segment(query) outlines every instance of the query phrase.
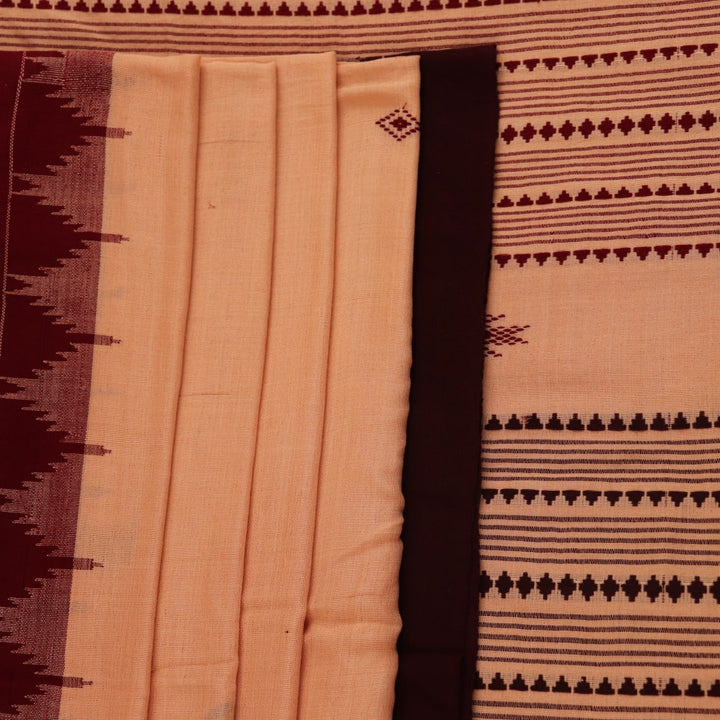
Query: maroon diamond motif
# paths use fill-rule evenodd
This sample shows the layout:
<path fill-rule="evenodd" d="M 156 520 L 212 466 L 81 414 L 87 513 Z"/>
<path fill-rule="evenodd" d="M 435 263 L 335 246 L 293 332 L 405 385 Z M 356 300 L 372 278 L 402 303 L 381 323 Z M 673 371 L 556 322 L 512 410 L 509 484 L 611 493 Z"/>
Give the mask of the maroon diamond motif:
<path fill-rule="evenodd" d="M 623 119 L 618 125 L 619 129 L 626 135 L 635 127 L 635 122 L 626 115 Z"/>
<path fill-rule="evenodd" d="M 671 128 L 675 125 L 675 121 L 669 113 L 665 113 L 658 123 L 665 133 L 668 133 Z"/>
<path fill-rule="evenodd" d="M 653 129 L 656 123 L 652 116 L 650 114 L 646 114 L 641 120 L 638 125 L 643 132 L 647 135 Z"/>
<path fill-rule="evenodd" d="M 513 140 L 517 137 L 518 133 L 512 125 L 508 125 L 505 129 L 501 134 L 501 136 L 505 142 L 509 144 Z"/>
<path fill-rule="evenodd" d="M 556 129 L 550 122 L 546 122 L 546 124 L 542 127 L 540 131 L 540 135 L 547 141 L 556 133 Z"/>
<path fill-rule="evenodd" d="M 607 117 L 599 124 L 598 129 L 600 130 L 604 137 L 608 137 L 608 136 L 615 128 L 615 124 Z"/>
<path fill-rule="evenodd" d="M 592 132 L 594 131 L 596 127 L 590 119 L 586 119 L 578 128 L 582 135 L 587 139 Z"/>
<path fill-rule="evenodd" d="M 560 127 L 559 131 L 562 136 L 567 140 L 574 132 L 576 128 L 569 120 L 566 120 L 564 124 Z"/>
<path fill-rule="evenodd" d="M 700 124 L 706 129 L 704 130 L 709 130 L 715 123 L 717 119 L 715 115 L 708 109 L 700 118 Z"/>
<path fill-rule="evenodd" d="M 411 135 L 418 132 L 420 128 L 419 121 L 404 107 L 395 110 L 376 121 L 376 124 L 399 142 Z"/>
<path fill-rule="evenodd" d="M 520 135 L 527 143 L 535 136 L 537 131 L 535 130 L 534 126 L 529 123 L 527 123 L 520 133 Z"/>
<path fill-rule="evenodd" d="M 695 125 L 696 121 L 694 117 L 691 113 L 685 112 L 679 121 L 679 124 L 686 133 Z"/>

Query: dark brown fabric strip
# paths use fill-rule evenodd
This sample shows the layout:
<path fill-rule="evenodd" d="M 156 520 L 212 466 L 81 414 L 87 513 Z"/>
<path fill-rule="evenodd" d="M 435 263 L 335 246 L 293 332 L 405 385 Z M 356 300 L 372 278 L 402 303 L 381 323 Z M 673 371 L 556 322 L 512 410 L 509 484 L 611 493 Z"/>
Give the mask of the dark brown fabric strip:
<path fill-rule="evenodd" d="M 421 54 L 421 138 L 415 240 L 413 305 L 413 359 L 403 487 L 406 502 L 400 582 L 400 609 L 404 625 L 398 642 L 399 660 L 394 720 L 469 720 L 477 647 L 478 595 L 478 548 L 477 515 L 479 476 L 484 320 L 491 245 L 494 159 L 498 117 L 495 47 L 484 46 Z"/>

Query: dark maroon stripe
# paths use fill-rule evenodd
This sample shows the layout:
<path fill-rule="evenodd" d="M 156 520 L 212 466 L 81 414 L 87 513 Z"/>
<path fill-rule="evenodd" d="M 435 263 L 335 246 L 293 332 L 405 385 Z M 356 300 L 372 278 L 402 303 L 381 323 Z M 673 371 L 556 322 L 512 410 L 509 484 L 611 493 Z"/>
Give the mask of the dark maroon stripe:
<path fill-rule="evenodd" d="M 520 561 L 527 563 L 572 565 L 629 565 L 634 566 L 659 565 L 688 566 L 692 567 L 699 566 L 717 567 L 719 561 L 686 561 L 668 558 L 660 558 L 651 560 L 612 558 L 614 559 L 584 558 L 571 559 L 561 558 L 551 558 L 525 557 L 519 558 L 514 555 L 483 555 L 483 561 L 510 562 L 515 563 Z"/>
<path fill-rule="evenodd" d="M 654 450 L 648 450 L 636 449 L 630 450 L 622 449 L 610 450 L 581 448 L 583 449 L 557 449 L 553 447 L 548 449 L 542 448 L 535 449 L 517 448 L 490 448 L 485 452 L 513 454 L 546 454 L 557 455 L 568 454 L 599 455 L 611 456 L 614 455 L 652 455 L 658 457 L 670 455 L 695 455 L 706 454 L 716 452 L 713 448 L 694 450 L 666 450 L 662 449 Z M 664 462 L 661 459 L 657 462 Z"/>
<path fill-rule="evenodd" d="M 537 90 L 532 92 L 541 95 L 543 102 L 537 106 L 547 111 L 551 108 L 562 108 L 570 112 L 598 112 L 598 110 L 569 107 L 585 103 L 602 106 L 600 112 L 611 108 L 607 107 L 608 98 L 619 98 L 625 101 L 620 110 L 629 109 L 624 83 L 598 84 L 589 81 L 586 85 L 577 87 L 563 87 L 562 90 L 574 90 L 574 92 L 559 93 L 550 86 L 542 88 L 539 81 Z M 689 97 L 698 97 L 717 96 L 717 89 L 709 88 L 706 82 L 693 84 L 689 81 L 712 77 L 712 75 L 675 77 L 679 72 L 675 71 L 672 83 L 660 80 L 643 83 L 644 89 L 636 89 L 632 97 L 644 101 L 665 100 L 664 108 L 670 105 L 670 101 L 677 100 L 687 105 Z M 523 104 L 537 99 L 531 96 L 518 99 L 508 99 L 503 106 L 509 110 L 519 109 L 527 111 L 534 106 Z M 515 94 L 512 83 L 505 82 L 500 85 L 510 97 Z M 592 97 L 578 100 L 578 91 L 592 93 Z M 595 92 L 596 87 L 616 87 L 613 91 Z M 673 97 L 668 94 L 678 90 L 678 97 Z M 702 92 L 686 92 L 693 89 L 702 90 Z M 547 102 L 551 100 L 563 102 Z M 527 90 L 521 93 L 527 95 Z"/>
<path fill-rule="evenodd" d="M 712 467 L 701 469 L 688 469 L 679 467 L 671 468 L 656 467 L 648 468 L 556 468 L 526 467 L 491 467 L 483 466 L 483 473 L 512 473 L 533 474 L 572 475 L 578 472 L 589 472 L 597 475 L 602 474 L 608 474 L 612 475 L 621 474 L 675 473 L 692 474 L 698 475 L 710 473 L 717 474 L 717 468 Z M 582 461 L 572 460 L 570 464 L 578 464 Z M 513 462 L 506 459 L 502 459 L 501 462 Z M 538 462 L 534 459 L 529 462 Z M 650 462 L 654 465 L 659 463 Z"/>
<path fill-rule="evenodd" d="M 465 720 L 470 718 L 477 640 L 478 604 L 477 515 L 479 476 L 484 317 L 492 231 L 491 208 L 497 114 L 495 48 L 490 46 L 421 55 L 421 139 L 415 243 L 413 304 L 413 360 L 403 484 L 405 498 L 404 545 L 400 579 L 400 605 L 403 627 L 398 643 L 399 663 L 394 720 Z"/>
<path fill-rule="evenodd" d="M 605 225 L 618 221 L 624 225 L 628 222 L 627 216 L 639 214 L 646 215 L 646 210 L 612 211 L 604 213 L 593 212 L 591 217 L 595 218 L 599 216 L 605 218 L 601 220 L 589 220 L 587 213 L 578 212 L 575 206 L 576 213 L 558 217 L 551 223 L 542 222 L 535 225 L 531 223 L 514 221 L 505 221 L 503 226 L 509 230 L 519 231 L 532 229 L 535 227 L 539 229 L 555 228 L 565 225 L 576 227 L 583 226 Z M 666 215 L 657 213 L 653 215 L 653 220 L 666 221 L 684 219 L 676 214 L 682 212 L 697 214 L 698 207 L 687 207 L 683 204 L 678 207 L 673 208 L 673 215 Z M 704 217 L 713 220 L 720 219 L 720 214 L 709 212 L 703 213 Z M 707 210 L 714 210 L 717 206 L 713 204 L 707 204 Z M 515 237 L 515 233 L 508 233 L 508 237 Z M 632 222 L 638 222 L 631 219 Z"/>
<path fill-rule="evenodd" d="M 720 517 L 700 518 L 695 516 L 687 517 L 659 517 L 655 518 L 643 517 L 629 517 L 625 519 L 617 516 L 611 517 L 602 517 L 597 515 L 576 517 L 570 515 L 561 517 L 556 515 L 551 517 L 540 515 L 495 514 L 483 513 L 482 517 L 485 521 L 494 520 L 516 521 L 521 520 L 533 523 L 542 522 L 562 523 L 566 524 L 570 522 L 602 522 L 613 523 L 618 526 L 625 524 L 637 525 L 644 523 L 720 523 Z M 617 532 L 616 528 L 601 529 L 596 527 L 592 532 Z M 575 528 L 576 531 L 581 530 L 586 532 L 586 528 Z M 642 532 L 650 532 L 650 529 L 643 528 Z M 660 531 L 672 531 L 669 527 Z M 527 529 L 534 530 L 531 524 Z M 691 529 L 686 532 L 696 532 Z"/>
<path fill-rule="evenodd" d="M 689 160 L 681 165 L 655 165 L 649 164 L 639 173 L 634 173 L 627 167 L 623 168 L 599 170 L 590 170 L 579 172 L 549 172 L 542 175 L 527 175 L 519 181 L 508 182 L 497 185 L 497 190 L 513 190 L 537 187 L 546 187 L 550 181 L 554 184 L 574 182 L 580 183 L 598 182 L 589 178 L 599 177 L 609 182 L 617 182 L 633 180 L 645 180 L 650 177 L 654 180 L 665 178 L 677 178 L 680 173 L 684 177 L 701 177 L 705 178 L 716 173 L 720 168 L 720 164 L 715 161 L 701 163 L 693 162 Z M 660 172 L 663 170 L 674 170 L 680 172 Z M 691 170 L 698 167 L 697 171 Z"/>
<path fill-rule="evenodd" d="M 685 658 L 720 659 L 720 654 L 714 653 L 702 653 L 659 651 L 607 651 L 584 649 L 546 648 L 522 648 L 523 653 L 537 654 L 541 655 L 545 654 L 552 655 L 572 655 L 581 656 L 588 655 L 602 657 L 664 657 Z M 501 646 L 486 645 L 487 650 L 495 652 L 501 652 L 505 651 L 516 652 L 521 649 L 517 647 L 505 648 Z"/>
<path fill-rule="evenodd" d="M 576 623 L 561 625 L 555 625 L 528 623 L 506 623 L 490 622 L 483 620 L 481 626 L 501 629 L 532 630 L 548 632 L 568 632 L 591 633 L 601 633 L 605 634 L 612 633 L 669 634 L 709 635 L 717 638 L 717 631 L 712 628 L 665 627 L 661 628 L 651 627 L 640 627 L 636 625 L 614 626 L 600 626 L 580 625 Z M 673 618 L 672 622 L 677 623 L 679 618 Z M 587 616 L 588 620 L 596 620 Z"/>
<path fill-rule="evenodd" d="M 519 439 L 483 439 L 482 445 L 494 445 L 501 444 L 506 445 L 523 444 L 556 446 L 561 445 L 575 445 L 579 446 L 594 445 L 632 445 L 636 446 L 651 445 L 659 446 L 668 445 L 706 445 L 720 443 L 720 438 L 714 438 L 698 440 L 651 440 L 647 441 L 641 440 L 561 440 L 532 438 L 534 439 L 523 438 Z"/>
<path fill-rule="evenodd" d="M 714 235 L 718 224 L 712 221 L 713 217 L 711 214 L 707 222 L 687 223 L 678 225 L 668 224 L 644 223 L 629 225 L 625 224 L 624 231 L 619 233 L 617 229 L 595 230 L 595 232 L 607 232 L 608 235 L 589 237 L 581 236 L 579 240 L 597 241 L 601 240 L 612 241 L 620 241 L 637 236 L 626 234 L 627 231 L 646 231 L 641 237 L 674 237 L 676 241 L 686 237 L 702 235 Z M 556 237 L 560 235 L 582 235 L 577 229 L 573 230 L 561 230 L 532 233 L 508 232 L 496 236 L 497 240 L 504 240 L 519 239 L 529 237 Z M 699 233 L 671 232 L 659 232 L 656 228 L 662 228 L 666 230 L 697 230 L 701 228 L 709 228 L 703 232 Z M 592 222 L 576 222 L 576 226 L 580 227 L 597 224 Z M 526 243 L 505 243 L 495 242 L 498 247 L 504 244 L 516 244 L 521 245 Z M 542 240 L 531 244 L 543 244 Z M 548 225 L 540 225 L 537 227 L 548 227 Z M 618 220 L 607 222 L 623 222 Z"/>
<path fill-rule="evenodd" d="M 637 706 L 619 705 L 609 706 L 605 705 L 579 704 L 568 704 L 541 702 L 497 701 L 482 700 L 472 704 L 479 707 L 528 709 L 535 710 L 559 710 L 564 711 L 571 710 L 602 713 L 641 713 L 647 716 L 657 713 L 670 713 L 674 718 L 686 714 L 717 715 L 717 708 L 701 708 L 689 707 L 682 704 L 660 706 L 648 705 Z M 521 717 L 535 720 L 535 714 Z"/>
<path fill-rule="evenodd" d="M 717 549 L 710 549 L 705 551 L 668 548 L 611 548 L 598 541 L 595 548 L 557 548 L 550 546 L 543 546 L 536 540 L 531 547 L 514 545 L 496 545 L 483 542 L 483 552 L 511 552 L 515 554 L 546 554 L 555 553 L 559 555 L 599 555 L 614 555 L 611 560 L 602 560 L 598 562 L 623 562 L 615 556 L 626 555 L 658 555 L 673 556 L 672 564 L 678 564 L 677 556 L 695 557 L 712 556 L 718 557 Z M 533 557 L 532 562 L 551 562 L 547 559 Z M 637 539 L 636 543 L 645 545 L 645 540 Z M 486 540 L 487 536 L 481 533 L 481 540 Z M 688 544 L 700 545 L 705 543 L 697 542 Z M 527 561 L 523 558 L 517 557 L 517 561 Z M 505 540 L 516 540 L 515 537 L 509 537 Z M 647 562 L 661 562 L 659 559 Z M 633 564 L 637 560 L 628 560 Z M 577 559 L 572 562 L 582 562 Z M 542 539 L 547 542 L 547 537 Z M 564 558 L 562 562 L 568 562 Z M 607 540 L 608 544 L 613 541 Z M 521 542 L 521 538 L 516 541 Z"/>
<path fill-rule="evenodd" d="M 614 613 L 609 615 L 593 612 L 589 614 L 577 613 L 557 613 L 509 611 L 495 611 L 483 609 L 480 614 L 483 617 L 505 617 L 539 619 L 565 620 L 596 621 L 640 621 L 674 623 L 679 622 L 720 623 L 720 616 L 674 615 L 654 615 L 618 614 Z"/>
<path fill-rule="evenodd" d="M 685 156 L 675 154 L 673 149 L 661 150 L 650 153 L 629 153 L 625 155 L 615 164 L 613 156 L 594 155 L 598 162 L 575 162 L 563 164 L 547 165 L 540 163 L 534 166 L 513 168 L 511 163 L 504 163 L 512 167 L 503 170 L 499 177 L 510 177 L 516 175 L 523 179 L 537 177 L 523 174 L 530 169 L 534 172 L 546 170 L 572 169 L 581 171 L 591 167 L 596 168 L 603 168 L 607 173 L 622 172 L 626 166 L 632 167 L 638 165 L 647 165 L 649 156 L 652 162 L 682 162 L 684 168 L 691 162 L 703 162 L 709 154 L 715 152 L 716 148 L 710 147 L 692 149 L 703 153 L 697 156 L 693 155 Z M 639 155 L 630 160 L 629 155 Z"/>
<path fill-rule="evenodd" d="M 587 458 L 573 458 L 569 459 L 565 458 L 560 459 L 554 458 L 491 458 L 485 457 L 483 463 L 496 463 L 500 462 L 505 463 L 531 464 L 532 463 L 579 465 L 606 464 L 633 464 L 656 465 L 701 465 L 716 464 L 720 463 L 720 457 L 713 457 L 695 460 L 674 460 L 661 457 L 656 460 L 640 459 L 616 458 L 603 459 Z M 525 468 L 520 472 L 528 472 Z"/>
<path fill-rule="evenodd" d="M 634 645 L 638 643 L 637 638 L 594 638 L 563 636 L 539 636 L 517 635 L 498 633 L 483 633 L 484 638 L 496 640 L 510 641 L 514 643 L 529 642 L 547 643 L 554 645 L 562 643 L 575 644 L 620 645 Z M 683 647 L 694 647 L 698 646 L 711 647 L 720 647 L 720 642 L 706 642 L 695 639 L 689 640 L 679 640 L 675 638 L 660 639 L 656 638 L 643 638 L 642 643 L 649 645 L 673 645 Z"/>
<path fill-rule="evenodd" d="M 583 537 L 581 538 L 573 538 L 573 543 L 591 544 L 600 547 L 604 545 L 621 544 L 661 543 L 665 544 L 715 546 L 720 545 L 720 540 L 700 538 L 696 539 L 683 537 L 679 538 L 665 537 L 639 537 L 615 537 L 609 538 Z M 535 536 L 531 537 L 519 535 L 502 534 L 496 535 L 481 531 L 481 538 L 488 541 L 493 540 L 505 542 L 525 543 L 534 545 L 539 539 Z M 568 537 L 543 536 L 541 540 L 545 543 L 553 543 L 568 544 Z M 513 547 L 493 548 L 507 550 L 512 549 L 521 550 L 514 546 Z M 512 532 L 519 532 L 523 528 L 515 527 Z M 597 548 L 586 550 L 594 555 Z M 548 546 L 545 551 L 551 551 L 552 547 Z M 565 553 L 566 548 L 558 551 Z M 665 550 L 656 549 L 660 551 L 665 552 Z"/>
<path fill-rule="evenodd" d="M 539 535 L 545 535 L 550 532 L 595 533 L 609 533 L 613 534 L 626 533 L 641 533 L 646 534 L 657 533 L 710 535 L 717 536 L 718 531 L 714 528 L 705 529 L 681 527 L 669 527 L 665 528 L 651 527 L 622 527 L 623 522 L 633 524 L 637 518 L 631 518 L 625 521 L 619 519 L 615 520 L 617 527 L 610 528 L 604 527 L 587 527 L 570 525 L 562 530 L 553 527 L 547 529 L 527 527 L 523 528 Z M 516 532 L 518 529 L 517 525 L 509 524 L 494 524 L 484 523 L 483 530 L 498 530 Z M 570 523 L 576 519 L 568 516 L 563 518 L 565 522 Z M 658 521 L 672 522 L 674 520 L 667 518 L 659 518 Z M 513 515 L 505 517 L 509 520 L 514 519 Z M 482 513 L 483 521 L 488 516 Z M 573 543 L 578 539 L 573 538 Z"/>
<path fill-rule="evenodd" d="M 617 660 L 604 662 L 600 661 L 591 661 L 586 659 L 579 661 L 571 661 L 564 658 L 560 659 L 544 658 L 531 658 L 515 656 L 510 657 L 488 656 L 478 656 L 478 662 L 513 662 L 527 664 L 558 665 L 573 667 L 609 667 L 613 668 L 622 667 L 649 667 L 695 669 L 720 669 L 720 664 L 716 663 L 705 664 L 701 663 L 679 663 L 636 661 L 624 661 L 618 664 Z M 494 652 L 510 652 L 505 650 L 497 650 Z"/>

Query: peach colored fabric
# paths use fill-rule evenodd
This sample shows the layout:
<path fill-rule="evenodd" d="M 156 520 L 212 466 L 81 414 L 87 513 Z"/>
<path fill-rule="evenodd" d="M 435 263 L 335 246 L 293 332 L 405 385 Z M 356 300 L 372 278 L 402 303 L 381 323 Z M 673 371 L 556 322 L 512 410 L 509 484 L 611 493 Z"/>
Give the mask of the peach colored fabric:
<path fill-rule="evenodd" d="M 310 589 L 303 646 L 298 717 L 302 720 L 389 718 L 392 712 L 397 664 L 395 646 L 400 626 L 396 595 L 401 552 L 402 498 L 400 485 L 409 391 L 412 263 L 412 245 L 406 241 L 413 234 L 418 145 L 417 133 L 399 142 L 374 124 L 391 109 L 406 107 L 415 117 L 419 116 L 419 70 L 417 57 L 338 65 L 338 194 L 333 306 L 323 440 Z"/>
<path fill-rule="evenodd" d="M 234 704 L 238 667 L 239 617 L 252 472 L 266 346 L 271 284 L 275 198 L 275 172 L 276 66 L 268 63 L 201 62 L 197 180 L 195 198 L 195 235 L 191 293 L 159 595 L 154 649 L 150 718 L 186 718 L 225 717 Z"/>
<path fill-rule="evenodd" d="M 128 242 L 103 244 L 97 332 L 111 326 L 120 343 L 111 355 L 96 350 L 88 438 L 100 437 L 112 451 L 101 464 L 89 455 L 81 498 L 78 551 L 104 565 L 74 580 L 66 662 L 68 671 L 93 685 L 63 688 L 62 720 L 284 719 L 392 717 L 398 625 L 397 590 L 402 512 L 400 481 L 409 388 L 412 250 L 418 146 L 417 132 L 399 141 L 376 122 L 399 107 L 419 116 L 418 58 L 401 58 L 343 67 L 329 53 L 257 60 L 126 56 L 115 57 L 109 123 L 130 132 L 120 144 L 108 138 L 104 231 L 128 237 Z"/>
<path fill-rule="evenodd" d="M 295 717 L 306 604 L 310 574 L 318 472 L 322 438 L 334 258 L 337 150 L 336 75 L 334 54 L 278 59 L 277 191 L 272 294 L 255 463 L 253 474 L 240 625 L 240 660 L 236 720 L 283 720 Z"/>
<path fill-rule="evenodd" d="M 65 720 L 133 720 L 146 718 L 156 601 L 182 363 L 193 242 L 199 58 L 190 56 L 162 59 L 118 54 L 113 60 L 113 80 L 108 124 L 131 132 L 119 141 L 107 140 L 103 232 L 126 236 L 128 242 L 103 244 L 96 324 L 98 333 L 110 330 L 121 343 L 95 350 L 87 437 L 102 437 L 111 454 L 87 458 L 81 491 L 76 551 L 103 564 L 96 572 L 75 575 L 73 581 L 66 651 L 66 672 L 89 679 L 93 684 L 63 691 L 61 717 Z"/>

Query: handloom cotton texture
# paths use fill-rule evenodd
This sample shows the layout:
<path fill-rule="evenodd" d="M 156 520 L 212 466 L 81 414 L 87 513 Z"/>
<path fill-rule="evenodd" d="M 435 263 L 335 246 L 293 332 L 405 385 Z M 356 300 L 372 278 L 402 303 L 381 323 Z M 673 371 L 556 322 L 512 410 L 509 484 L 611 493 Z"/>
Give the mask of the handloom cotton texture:
<path fill-rule="evenodd" d="M 404 57 L 344 67 L 330 53 L 262 60 L 51 52 L 2 54 L 3 120 L 9 140 L 2 351 L 5 468 L 0 518 L 4 524 L 0 715 L 32 718 L 258 718 L 391 717 L 397 664 L 398 584 L 402 514 L 401 474 L 410 381 L 411 283 L 420 114 L 418 57 Z"/>

